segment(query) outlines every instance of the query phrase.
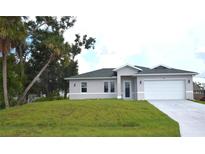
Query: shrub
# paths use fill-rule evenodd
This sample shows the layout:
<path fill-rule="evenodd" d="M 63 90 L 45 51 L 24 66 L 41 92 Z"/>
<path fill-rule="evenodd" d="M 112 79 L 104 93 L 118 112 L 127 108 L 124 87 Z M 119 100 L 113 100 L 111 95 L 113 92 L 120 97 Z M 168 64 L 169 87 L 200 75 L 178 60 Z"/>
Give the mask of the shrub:
<path fill-rule="evenodd" d="M 60 100 L 64 99 L 64 97 L 56 96 L 58 97 L 43 97 L 35 100 L 34 102 L 42 102 L 47 101 Z"/>

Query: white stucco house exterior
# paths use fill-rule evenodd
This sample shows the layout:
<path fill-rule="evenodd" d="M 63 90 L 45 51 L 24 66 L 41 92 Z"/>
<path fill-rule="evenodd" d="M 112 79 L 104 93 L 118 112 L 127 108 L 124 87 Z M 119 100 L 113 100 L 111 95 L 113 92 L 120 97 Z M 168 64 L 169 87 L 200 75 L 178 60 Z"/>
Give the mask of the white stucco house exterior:
<path fill-rule="evenodd" d="M 198 73 L 194 72 L 172 68 L 162 65 L 153 68 L 149 68 L 140 66 L 125 65 L 118 68 L 105 68 L 65 78 L 65 80 L 69 80 L 69 95 L 68 93 L 70 99 L 84 99 L 107 98 L 130 99 L 143 100 L 147 100 L 186 99 L 193 99 L 193 76 Z"/>

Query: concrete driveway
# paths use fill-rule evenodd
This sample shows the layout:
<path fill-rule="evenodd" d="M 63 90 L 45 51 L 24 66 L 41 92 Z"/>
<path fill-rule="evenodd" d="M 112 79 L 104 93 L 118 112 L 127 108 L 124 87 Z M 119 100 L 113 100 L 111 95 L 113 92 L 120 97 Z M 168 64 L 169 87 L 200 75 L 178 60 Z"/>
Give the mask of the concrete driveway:
<path fill-rule="evenodd" d="M 205 105 L 196 103 L 191 101 L 185 100 L 149 100 L 149 102 L 160 110 L 179 123 L 180 128 L 180 132 L 181 136 L 192 137 L 205 137 Z"/>

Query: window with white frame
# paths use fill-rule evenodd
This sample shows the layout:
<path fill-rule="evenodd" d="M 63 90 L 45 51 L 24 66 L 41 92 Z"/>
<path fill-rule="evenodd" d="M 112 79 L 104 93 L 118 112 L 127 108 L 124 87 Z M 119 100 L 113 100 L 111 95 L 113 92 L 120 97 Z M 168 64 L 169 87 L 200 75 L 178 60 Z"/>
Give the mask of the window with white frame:
<path fill-rule="evenodd" d="M 81 92 L 85 93 L 86 91 L 87 93 L 87 82 L 81 82 Z"/>
<path fill-rule="evenodd" d="M 108 82 L 104 82 L 104 92 L 108 93 L 109 89 L 108 88 Z"/>
<path fill-rule="evenodd" d="M 105 81 L 104 84 L 104 92 L 107 93 L 109 92 L 114 93 L 115 91 L 115 85 L 114 81 Z"/>
<path fill-rule="evenodd" d="M 111 81 L 110 84 L 110 91 L 111 93 L 115 92 L 115 86 L 114 81 Z"/>

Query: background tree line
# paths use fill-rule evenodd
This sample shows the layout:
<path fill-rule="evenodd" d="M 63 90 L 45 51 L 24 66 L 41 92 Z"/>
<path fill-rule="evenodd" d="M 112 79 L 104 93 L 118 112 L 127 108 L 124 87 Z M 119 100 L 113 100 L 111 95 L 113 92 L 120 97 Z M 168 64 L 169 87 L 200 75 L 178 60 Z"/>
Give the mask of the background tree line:
<path fill-rule="evenodd" d="M 0 64 L 2 69 L 0 69 L 0 93 L 0 108 L 7 108 L 11 106 L 23 104 L 27 102 L 27 98 L 29 94 L 35 94 L 39 95 L 44 94 L 48 97 L 54 97 L 58 96 L 60 91 L 64 91 L 66 96 L 68 85 L 64 79 L 66 77 L 78 74 L 78 61 L 75 59 L 76 55 L 80 54 L 83 49 L 89 49 L 94 48 L 95 39 L 86 35 L 81 36 L 76 33 L 76 39 L 72 42 L 66 42 L 63 36 L 66 30 L 74 26 L 76 18 L 72 16 L 55 17 L 51 16 L 38 16 L 33 19 L 26 17 L 8 17 L 0 17 Z"/>

